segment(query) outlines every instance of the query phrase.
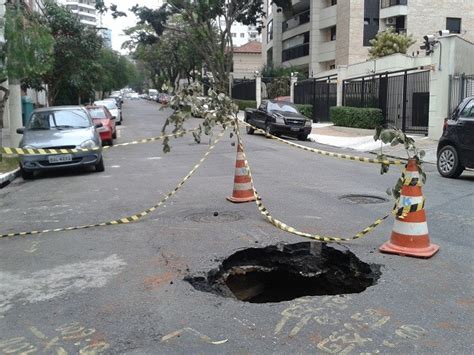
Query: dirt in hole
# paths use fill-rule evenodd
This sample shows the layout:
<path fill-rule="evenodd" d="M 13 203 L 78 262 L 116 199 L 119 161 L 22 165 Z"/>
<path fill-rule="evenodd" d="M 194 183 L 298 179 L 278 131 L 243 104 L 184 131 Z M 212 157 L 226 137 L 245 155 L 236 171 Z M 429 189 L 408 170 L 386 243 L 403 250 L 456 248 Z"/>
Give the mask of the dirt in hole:
<path fill-rule="evenodd" d="M 304 242 L 295 244 L 270 246 L 263 248 L 251 248 L 239 251 L 235 253 L 223 261 L 219 268 L 211 270 L 204 276 L 190 276 L 184 277 L 195 289 L 226 297 L 233 297 L 245 302 L 256 303 L 269 303 L 286 301 L 306 296 L 333 295 L 359 293 L 376 284 L 381 274 L 380 265 L 364 263 L 348 250 L 340 246 L 330 247 L 325 244 L 313 242 Z"/>

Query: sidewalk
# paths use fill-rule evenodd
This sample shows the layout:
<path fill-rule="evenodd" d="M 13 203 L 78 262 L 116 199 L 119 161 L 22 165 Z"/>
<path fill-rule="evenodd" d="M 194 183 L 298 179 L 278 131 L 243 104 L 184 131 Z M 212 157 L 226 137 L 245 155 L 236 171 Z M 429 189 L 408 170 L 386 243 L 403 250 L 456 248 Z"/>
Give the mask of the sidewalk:
<path fill-rule="evenodd" d="M 407 159 L 407 155 L 403 146 L 392 146 L 383 144 L 379 141 L 375 142 L 373 138 L 375 130 L 341 127 L 335 126 L 329 123 L 313 124 L 313 125 L 312 132 L 309 137 L 311 141 L 327 145 L 336 147 L 353 149 L 357 151 L 370 152 L 376 154 L 380 152 L 381 147 L 383 147 L 383 152 L 388 156 Z M 436 152 L 438 141 L 424 136 L 410 135 L 410 137 L 414 138 L 418 147 L 426 152 L 425 158 L 423 160 L 428 163 L 436 164 Z"/>

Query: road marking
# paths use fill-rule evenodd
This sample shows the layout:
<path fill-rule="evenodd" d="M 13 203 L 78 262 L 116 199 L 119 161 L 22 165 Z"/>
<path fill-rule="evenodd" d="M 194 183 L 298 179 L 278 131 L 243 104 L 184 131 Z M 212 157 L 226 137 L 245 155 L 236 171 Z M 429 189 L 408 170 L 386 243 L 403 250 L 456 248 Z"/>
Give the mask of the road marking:
<path fill-rule="evenodd" d="M 106 285 L 111 278 L 121 272 L 126 263 L 116 255 L 111 255 L 105 259 L 62 265 L 51 269 L 47 269 L 33 272 L 22 272 L 15 274 L 8 272 L 0 272 L 0 314 L 4 313 L 13 308 L 15 302 L 20 303 L 35 303 L 52 299 L 63 295 L 70 292 L 79 292 L 91 288 L 100 288 Z"/>
<path fill-rule="evenodd" d="M 39 246 L 41 242 L 37 241 L 33 241 L 30 248 L 25 250 L 25 252 L 30 253 L 35 253 L 38 249 Z"/>
<path fill-rule="evenodd" d="M 186 327 L 172 332 L 162 337 L 161 342 L 164 342 L 173 338 L 178 337 L 185 332 L 191 333 L 192 334 L 198 337 L 203 341 L 216 345 L 224 344 L 229 340 L 227 339 L 216 341 L 212 341 L 210 337 L 201 333 L 198 331 L 194 329 L 189 327 Z"/>
<path fill-rule="evenodd" d="M 149 160 L 160 160 L 163 158 L 159 157 L 149 157 L 145 159 Z"/>

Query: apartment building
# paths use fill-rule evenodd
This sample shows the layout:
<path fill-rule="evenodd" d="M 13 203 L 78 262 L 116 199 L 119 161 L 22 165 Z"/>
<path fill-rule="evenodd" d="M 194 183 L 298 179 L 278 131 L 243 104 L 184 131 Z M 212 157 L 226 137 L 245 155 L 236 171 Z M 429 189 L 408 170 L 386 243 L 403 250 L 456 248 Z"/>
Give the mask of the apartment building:
<path fill-rule="evenodd" d="M 433 0 L 428 2 L 421 0 L 292 0 L 292 9 L 286 10 L 279 8 L 269 0 L 265 0 L 267 15 L 263 32 L 263 44 L 262 53 L 264 63 L 272 63 L 276 66 L 292 66 L 313 77 L 322 72 L 333 69 L 337 66 L 357 63 L 367 60 L 370 41 L 379 32 L 391 26 L 395 31 L 410 34 L 418 41 L 407 53 L 417 55 L 423 40 L 423 36 L 447 29 L 470 41 L 474 41 L 474 7 L 473 0 Z"/>
<path fill-rule="evenodd" d="M 80 21 L 84 24 L 97 27 L 99 24 L 99 16 L 95 8 L 96 2 L 95 0 L 60 0 L 57 2 L 65 6 L 80 18 Z"/>

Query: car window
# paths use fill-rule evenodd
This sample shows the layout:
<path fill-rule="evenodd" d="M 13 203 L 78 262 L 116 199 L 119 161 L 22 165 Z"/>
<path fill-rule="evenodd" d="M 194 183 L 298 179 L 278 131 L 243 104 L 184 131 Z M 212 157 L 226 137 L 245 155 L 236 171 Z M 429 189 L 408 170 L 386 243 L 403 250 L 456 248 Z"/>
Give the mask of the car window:
<path fill-rule="evenodd" d="M 117 106 L 115 102 L 113 101 L 99 101 L 94 103 L 96 104 L 94 105 L 104 106 L 108 108 L 110 110 L 117 109 Z"/>
<path fill-rule="evenodd" d="M 91 122 L 87 114 L 82 110 L 59 110 L 55 111 L 46 111 L 33 113 L 26 129 L 35 130 L 64 129 L 69 129 L 86 128 L 91 126 Z"/>
<path fill-rule="evenodd" d="M 87 110 L 93 119 L 103 119 L 107 118 L 106 114 L 102 108 L 91 108 Z"/>
<path fill-rule="evenodd" d="M 460 115 L 460 117 L 473 118 L 474 118 L 474 100 L 470 100 L 466 106 L 465 106 Z"/>
<path fill-rule="evenodd" d="M 277 111 L 295 113 L 299 113 L 297 109 L 293 106 L 287 103 L 279 103 L 269 102 L 268 107 L 268 111 Z"/>

